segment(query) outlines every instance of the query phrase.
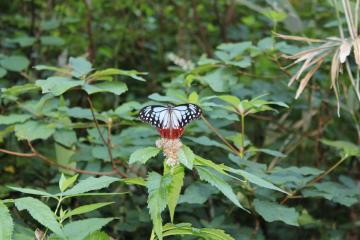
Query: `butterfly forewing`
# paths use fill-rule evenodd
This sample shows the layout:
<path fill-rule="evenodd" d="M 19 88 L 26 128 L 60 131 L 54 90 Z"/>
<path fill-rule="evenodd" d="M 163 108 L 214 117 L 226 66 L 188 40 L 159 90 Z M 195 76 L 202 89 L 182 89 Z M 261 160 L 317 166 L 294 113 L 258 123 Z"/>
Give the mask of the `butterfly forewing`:
<path fill-rule="evenodd" d="M 194 104 L 181 104 L 183 105 L 171 106 L 152 105 L 142 108 L 144 109 L 140 110 L 139 116 L 141 120 L 150 124 L 158 128 L 162 132 L 169 132 L 165 130 L 170 130 L 170 138 L 173 138 L 172 133 L 174 129 L 174 134 L 178 129 L 180 134 L 182 134 L 184 126 L 190 123 L 191 121 L 200 117 L 202 112 L 200 107 Z"/>

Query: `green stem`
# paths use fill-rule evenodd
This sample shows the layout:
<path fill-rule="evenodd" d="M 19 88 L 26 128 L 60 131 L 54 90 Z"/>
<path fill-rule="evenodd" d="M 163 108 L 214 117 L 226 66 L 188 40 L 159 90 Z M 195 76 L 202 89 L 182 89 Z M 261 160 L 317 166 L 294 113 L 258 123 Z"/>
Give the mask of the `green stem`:
<path fill-rule="evenodd" d="M 241 114 L 241 140 L 240 157 L 243 158 L 244 156 L 244 155 L 245 149 L 244 151 L 245 145 L 245 115 L 243 114 Z"/>

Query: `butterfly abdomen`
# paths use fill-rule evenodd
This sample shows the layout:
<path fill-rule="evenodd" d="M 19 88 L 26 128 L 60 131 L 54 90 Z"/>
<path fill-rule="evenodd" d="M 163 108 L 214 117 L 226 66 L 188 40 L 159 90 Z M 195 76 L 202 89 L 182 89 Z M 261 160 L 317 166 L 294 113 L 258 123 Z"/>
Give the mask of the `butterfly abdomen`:
<path fill-rule="evenodd" d="M 168 128 L 159 128 L 158 131 L 159 132 L 161 137 L 163 138 L 172 139 L 176 139 L 181 137 L 184 131 L 184 128 L 176 128 L 172 129 Z"/>

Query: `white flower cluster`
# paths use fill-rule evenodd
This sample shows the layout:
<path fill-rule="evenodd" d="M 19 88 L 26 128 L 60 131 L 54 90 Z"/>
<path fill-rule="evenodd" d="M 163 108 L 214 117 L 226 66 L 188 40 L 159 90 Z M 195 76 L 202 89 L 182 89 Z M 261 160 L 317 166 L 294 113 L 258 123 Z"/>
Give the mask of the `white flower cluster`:
<path fill-rule="evenodd" d="M 172 139 L 162 138 L 156 141 L 156 145 L 157 147 L 162 149 L 164 154 L 166 158 L 166 164 L 171 167 L 173 167 L 179 164 L 178 152 L 182 146 L 180 139 Z"/>
<path fill-rule="evenodd" d="M 167 58 L 171 61 L 178 66 L 179 66 L 184 70 L 186 71 L 191 70 L 194 68 L 194 64 L 189 60 L 187 60 L 178 56 L 173 53 L 169 53 L 168 55 L 167 53 Z"/>

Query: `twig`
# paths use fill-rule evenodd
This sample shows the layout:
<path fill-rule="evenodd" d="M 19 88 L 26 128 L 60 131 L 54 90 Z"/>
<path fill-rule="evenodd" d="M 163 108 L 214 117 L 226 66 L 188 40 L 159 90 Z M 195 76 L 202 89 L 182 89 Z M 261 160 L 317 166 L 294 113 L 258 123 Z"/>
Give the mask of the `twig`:
<path fill-rule="evenodd" d="M 52 160 L 41 154 L 32 146 L 31 142 L 27 142 L 32 152 L 30 153 L 21 153 L 7 150 L 3 149 L 0 149 L 0 152 L 2 152 L 10 155 L 22 157 L 36 157 L 45 162 L 49 165 L 51 166 L 55 166 L 59 168 L 67 170 L 78 173 L 93 175 L 97 175 L 106 176 L 115 175 L 116 173 L 115 171 L 109 172 L 101 172 L 91 171 L 74 168 L 64 165 L 58 163 L 53 160 Z"/>
<path fill-rule="evenodd" d="M 291 193 L 291 195 L 286 196 L 281 202 L 281 204 L 285 204 L 290 198 L 294 198 L 294 195 L 304 188 L 309 187 L 313 185 L 317 182 L 324 178 L 324 177 L 328 175 L 335 169 L 345 160 L 348 158 L 348 155 L 345 155 L 338 161 L 327 170 L 321 174 L 317 176 L 311 180 L 303 187 L 298 189 Z"/>
<path fill-rule="evenodd" d="M 216 128 L 212 126 L 212 125 L 207 119 L 207 118 L 202 115 L 201 117 L 202 119 L 209 128 L 224 142 L 231 151 L 237 155 L 241 154 L 240 153 L 240 151 L 230 144 L 221 134 Z"/>
<path fill-rule="evenodd" d="M 122 172 L 116 167 L 116 163 L 114 162 L 112 153 L 111 144 L 111 122 L 110 124 L 108 120 L 108 140 L 106 140 L 99 126 L 95 113 L 92 101 L 90 97 L 88 96 L 87 95 L 87 100 L 89 104 L 93 119 L 94 122 L 97 130 L 101 138 L 104 145 L 106 146 L 109 158 L 112 165 L 113 170 L 120 176 L 126 178 L 128 177 L 127 174 L 126 174 Z"/>
<path fill-rule="evenodd" d="M 86 23 L 88 39 L 88 57 L 90 61 L 91 62 L 93 63 L 94 62 L 95 54 L 95 49 L 93 37 L 92 28 L 92 21 L 91 4 L 91 0 L 84 0 L 84 3 L 86 11 L 86 16 L 87 18 Z"/>

